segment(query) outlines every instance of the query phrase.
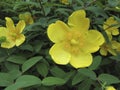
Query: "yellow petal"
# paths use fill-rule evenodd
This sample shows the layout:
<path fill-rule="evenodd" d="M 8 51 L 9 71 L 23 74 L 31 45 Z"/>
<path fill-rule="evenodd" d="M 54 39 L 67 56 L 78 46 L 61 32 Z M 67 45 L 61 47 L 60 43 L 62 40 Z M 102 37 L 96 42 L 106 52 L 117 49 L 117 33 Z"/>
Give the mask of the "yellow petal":
<path fill-rule="evenodd" d="M 106 30 L 106 33 L 108 37 L 109 41 L 113 40 L 112 39 L 112 35 L 111 32 L 107 32 Z"/>
<path fill-rule="evenodd" d="M 3 42 L 1 45 L 2 48 L 9 48 L 7 49 L 14 47 L 15 46 L 15 42 L 11 41 L 5 41 L 7 42 Z"/>
<path fill-rule="evenodd" d="M 32 13 L 27 12 L 23 15 L 25 15 L 25 20 L 27 24 L 32 24 L 34 22 L 32 17 L 31 14 Z"/>
<path fill-rule="evenodd" d="M 61 3 L 68 5 L 69 3 L 69 1 L 67 0 L 60 0 Z"/>
<path fill-rule="evenodd" d="M 117 20 L 114 20 L 114 17 L 111 17 L 107 19 L 103 26 L 103 28 L 106 32 L 111 34 L 114 35 L 118 35 L 119 33 L 119 29 L 118 31 L 119 26 Z"/>
<path fill-rule="evenodd" d="M 20 20 L 16 26 L 16 31 L 17 29 L 18 33 L 20 33 L 24 30 L 25 26 L 25 24 L 24 20 Z"/>
<path fill-rule="evenodd" d="M 23 14 L 19 14 L 19 18 L 22 20 L 24 20 L 26 24 L 32 24 L 34 21 L 31 15 L 31 13 L 27 12 Z"/>
<path fill-rule="evenodd" d="M 100 47 L 104 42 L 105 41 L 103 35 L 99 32 L 96 30 L 89 30 L 87 34 L 86 32 L 86 38 L 83 48 L 85 52 L 93 53 L 94 52 L 98 51 Z"/>
<path fill-rule="evenodd" d="M 108 48 L 108 52 L 113 55 L 116 56 L 117 55 L 116 51 L 112 48 Z"/>
<path fill-rule="evenodd" d="M 18 38 L 17 37 L 15 44 L 16 42 L 16 46 L 18 46 L 22 44 L 25 40 L 25 36 L 22 34 L 20 34 Z"/>
<path fill-rule="evenodd" d="M 106 89 L 104 90 L 117 90 L 112 86 L 108 86 L 104 88 Z"/>
<path fill-rule="evenodd" d="M 73 67 L 78 68 L 82 68 L 90 66 L 92 63 L 92 56 L 89 52 L 88 54 L 81 53 L 78 55 L 74 55 L 76 56 L 72 55 L 71 58 L 70 63 Z"/>
<path fill-rule="evenodd" d="M 100 54 L 104 56 L 107 56 L 107 50 L 103 48 L 100 49 Z"/>
<path fill-rule="evenodd" d="M 56 21 L 56 23 L 50 24 L 47 30 L 47 33 L 50 40 L 55 43 L 59 42 L 63 40 L 64 40 L 66 34 L 69 28 L 64 22 L 60 21 Z"/>
<path fill-rule="evenodd" d="M 120 43 L 116 41 L 111 41 L 112 45 L 112 48 L 115 49 L 119 48 L 120 47 Z"/>
<path fill-rule="evenodd" d="M 19 19 L 22 20 L 23 20 L 23 14 L 19 14 Z"/>
<path fill-rule="evenodd" d="M 59 43 L 55 44 L 51 47 L 50 52 L 49 52 L 51 56 L 55 63 L 63 65 L 65 65 L 69 63 L 71 56 L 69 52 L 68 52 L 63 49 L 63 44 L 62 43 Z"/>
<path fill-rule="evenodd" d="M 6 27 L 7 27 L 9 31 L 15 30 L 15 28 L 14 23 L 12 19 L 8 17 L 4 18 L 6 19 Z"/>
<path fill-rule="evenodd" d="M 0 37 L 5 36 L 7 35 L 7 31 L 9 31 L 4 27 L 0 27 Z"/>
<path fill-rule="evenodd" d="M 29 17 L 28 22 L 28 24 L 33 24 L 34 22 L 33 18 L 31 17 Z"/>
<path fill-rule="evenodd" d="M 68 23 L 68 25 L 75 27 L 76 27 L 80 28 L 78 29 L 82 31 L 83 30 L 88 30 L 90 22 L 88 18 L 86 18 L 86 14 L 84 10 L 79 10 L 74 12 L 70 15 L 72 16 L 69 16 Z"/>
<path fill-rule="evenodd" d="M 112 30 L 112 35 L 118 35 L 119 33 L 119 29 L 114 28 L 114 30 Z"/>

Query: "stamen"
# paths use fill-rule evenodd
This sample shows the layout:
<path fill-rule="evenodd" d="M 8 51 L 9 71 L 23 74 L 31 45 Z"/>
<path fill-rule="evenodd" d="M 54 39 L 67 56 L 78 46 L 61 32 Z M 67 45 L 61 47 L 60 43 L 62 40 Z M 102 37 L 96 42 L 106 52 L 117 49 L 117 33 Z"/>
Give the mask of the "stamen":
<path fill-rule="evenodd" d="M 78 44 L 78 41 L 74 39 L 72 39 L 71 42 L 72 45 L 74 45 Z"/>
<path fill-rule="evenodd" d="M 76 30 L 74 30 L 70 31 L 70 32 L 66 34 L 66 38 L 64 44 L 64 49 L 69 52 L 76 55 L 79 54 L 80 50 L 81 51 L 80 49 L 80 47 L 81 49 L 84 44 L 84 42 L 82 41 L 84 41 L 82 36 L 80 32 Z"/>

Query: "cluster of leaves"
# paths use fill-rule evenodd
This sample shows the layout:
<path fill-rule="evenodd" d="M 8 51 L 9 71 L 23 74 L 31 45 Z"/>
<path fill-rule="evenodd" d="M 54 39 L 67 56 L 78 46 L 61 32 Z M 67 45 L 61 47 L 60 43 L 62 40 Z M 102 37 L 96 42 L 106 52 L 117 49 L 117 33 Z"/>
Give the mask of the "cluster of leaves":
<path fill-rule="evenodd" d="M 118 22 L 120 22 L 120 1 L 118 0 L 68 0 L 70 4 L 66 5 L 62 3 L 57 0 L 1 0 L 0 7 L 0 24 L 1 26 L 5 26 L 5 21 L 4 19 L 7 15 L 7 17 L 11 17 L 16 22 L 19 20 L 18 15 L 25 12 L 29 12 L 33 15 L 34 23 L 30 25 L 27 25 L 24 31 L 24 33 L 26 37 L 26 39 L 25 43 L 18 47 L 15 47 L 11 49 L 6 49 L 0 48 L 0 90 L 6 89 L 4 90 L 101 90 L 105 88 L 103 87 L 110 85 L 114 85 L 119 90 L 120 88 L 120 71 L 119 73 L 120 67 L 120 55 L 114 56 L 109 55 L 105 57 L 101 56 L 99 52 L 94 54 L 94 57 L 92 65 L 88 68 L 80 69 L 77 70 L 68 65 L 65 66 L 57 65 L 54 63 L 49 55 L 49 48 L 50 48 L 52 44 L 49 40 L 46 34 L 46 31 L 49 24 L 54 22 L 57 20 L 61 20 L 66 22 L 69 15 L 74 11 L 79 9 L 83 9 L 87 11 L 87 15 L 91 20 L 91 28 L 93 28 L 101 31 L 102 33 L 102 28 L 101 28 L 104 22 L 107 18 L 111 16 L 115 17 Z M 116 35 L 115 39 L 120 42 L 120 37 Z"/>

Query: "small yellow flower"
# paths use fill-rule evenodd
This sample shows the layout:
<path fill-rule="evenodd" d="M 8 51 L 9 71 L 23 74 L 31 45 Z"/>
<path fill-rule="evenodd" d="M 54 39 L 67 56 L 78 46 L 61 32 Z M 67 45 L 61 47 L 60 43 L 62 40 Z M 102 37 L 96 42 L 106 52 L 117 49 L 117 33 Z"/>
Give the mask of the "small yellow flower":
<path fill-rule="evenodd" d="M 117 55 L 117 52 L 120 52 L 120 43 L 114 40 L 113 40 L 111 41 L 109 42 L 111 43 L 104 43 L 100 48 L 100 54 L 104 56 L 107 56 L 108 52 L 113 55 L 115 55 L 113 56 Z"/>
<path fill-rule="evenodd" d="M 69 63 L 74 67 L 77 68 L 81 68 L 90 66 L 92 62 L 92 57 L 91 53 L 93 53 L 99 50 L 101 44 L 102 45 L 104 43 L 104 39 L 102 34 L 96 30 L 88 30 L 89 28 L 90 22 L 88 18 L 86 18 L 86 14 L 84 10 L 79 10 L 74 12 L 70 15 L 70 16 L 68 20 L 68 25 L 61 21 L 56 21 L 56 23 L 53 23 L 49 25 L 47 32 L 48 36 L 51 41 L 55 43 L 51 48 L 49 52 L 51 56 L 55 63 L 63 65 L 65 65 Z"/>
<path fill-rule="evenodd" d="M 112 86 L 108 86 L 104 89 L 107 90 L 117 90 Z"/>
<path fill-rule="evenodd" d="M 33 24 L 34 22 L 33 17 L 32 19 L 31 13 L 27 12 L 19 15 L 20 20 L 24 20 L 26 24 Z"/>
<path fill-rule="evenodd" d="M 1 43 L 1 47 L 6 48 L 12 48 L 12 47 L 21 45 L 25 40 L 25 37 L 22 33 L 23 29 L 25 28 L 25 24 L 24 20 L 20 20 L 16 26 L 15 28 L 14 23 L 12 19 L 8 17 L 4 18 L 6 19 L 6 27 L 0 27 L 0 37 L 6 37 L 6 40 L 5 41 Z"/>
<path fill-rule="evenodd" d="M 61 3 L 68 5 L 69 3 L 69 1 L 67 0 L 60 0 Z"/>
<path fill-rule="evenodd" d="M 103 28 L 107 34 L 114 35 L 118 35 L 119 34 L 119 30 L 118 27 L 119 29 L 118 23 L 115 19 L 114 21 L 114 17 L 110 17 L 105 21 L 107 22 L 104 22 Z"/>

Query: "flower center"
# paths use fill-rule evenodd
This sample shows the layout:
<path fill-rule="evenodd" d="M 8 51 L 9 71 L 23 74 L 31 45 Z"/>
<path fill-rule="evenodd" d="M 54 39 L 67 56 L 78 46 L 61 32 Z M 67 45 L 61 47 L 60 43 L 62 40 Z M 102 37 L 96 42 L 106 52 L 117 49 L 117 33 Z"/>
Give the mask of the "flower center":
<path fill-rule="evenodd" d="M 72 30 L 66 34 L 66 38 L 64 44 L 65 42 L 64 46 L 65 50 L 71 53 L 71 54 L 75 54 L 76 55 L 81 51 L 84 41 L 83 35 L 78 31 L 76 30 Z"/>
<path fill-rule="evenodd" d="M 9 38 L 13 41 L 15 41 L 18 36 L 19 38 L 19 34 L 15 31 L 11 32 L 8 32 L 8 34 Z"/>
<path fill-rule="evenodd" d="M 70 43 L 73 45 L 75 45 L 79 43 L 77 40 L 73 39 L 71 39 Z"/>

